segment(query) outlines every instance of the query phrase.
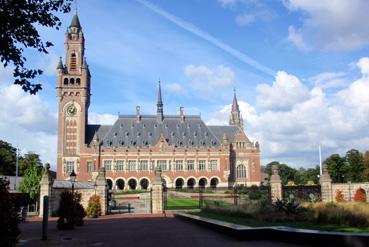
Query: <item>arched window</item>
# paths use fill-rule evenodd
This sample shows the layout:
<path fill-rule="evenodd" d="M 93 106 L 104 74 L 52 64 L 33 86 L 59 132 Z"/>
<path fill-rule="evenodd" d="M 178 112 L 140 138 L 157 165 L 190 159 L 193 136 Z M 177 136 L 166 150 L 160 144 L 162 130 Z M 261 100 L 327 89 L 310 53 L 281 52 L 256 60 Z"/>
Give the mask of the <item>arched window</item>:
<path fill-rule="evenodd" d="M 190 189 L 193 189 L 195 185 L 195 179 L 193 178 L 189 178 L 191 179 L 188 179 L 187 183 L 187 187 Z"/>
<path fill-rule="evenodd" d="M 201 178 L 199 181 L 199 186 L 201 189 L 205 188 L 206 184 L 207 184 L 207 180 L 205 178 Z"/>
<path fill-rule="evenodd" d="M 245 165 L 241 164 L 237 166 L 236 173 L 237 178 L 246 178 L 246 169 Z"/>
<path fill-rule="evenodd" d="M 73 79 L 75 78 L 71 78 L 70 80 L 70 84 L 73 85 L 74 85 L 75 80 Z"/>
<path fill-rule="evenodd" d="M 212 178 L 210 182 L 210 184 L 211 188 L 215 189 L 217 186 L 219 182 L 217 178 Z"/>
<path fill-rule="evenodd" d="M 183 188 L 184 180 L 182 178 L 178 178 L 175 183 L 176 189 L 182 189 Z"/>
<path fill-rule="evenodd" d="M 137 183 L 135 179 L 131 179 L 128 181 L 129 189 L 131 190 L 135 190 L 137 185 Z"/>
<path fill-rule="evenodd" d="M 65 78 L 64 81 L 64 85 L 68 85 L 68 78 Z"/>
<path fill-rule="evenodd" d="M 71 54 L 70 68 L 71 70 L 75 70 L 77 66 L 77 63 L 76 54 L 74 53 Z"/>
<path fill-rule="evenodd" d="M 123 179 L 118 179 L 116 182 L 116 188 L 119 190 L 123 190 L 124 188 L 124 184 L 125 186 L 124 181 Z"/>
<path fill-rule="evenodd" d="M 76 85 L 80 85 L 80 78 L 77 78 L 76 81 Z"/>
<path fill-rule="evenodd" d="M 149 185 L 149 181 L 148 180 L 144 178 L 144 180 L 143 178 L 140 182 L 141 189 L 146 190 L 147 189 Z"/>
<path fill-rule="evenodd" d="M 109 189 L 110 191 L 112 189 L 113 183 L 111 179 L 106 179 Z"/>

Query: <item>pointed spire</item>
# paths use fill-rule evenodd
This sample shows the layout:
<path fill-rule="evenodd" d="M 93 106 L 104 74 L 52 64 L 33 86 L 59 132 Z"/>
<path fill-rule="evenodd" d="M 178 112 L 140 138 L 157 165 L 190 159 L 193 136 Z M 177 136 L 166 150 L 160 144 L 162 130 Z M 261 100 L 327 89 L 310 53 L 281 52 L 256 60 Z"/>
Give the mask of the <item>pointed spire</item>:
<path fill-rule="evenodd" d="M 75 13 L 72 19 L 71 23 L 69 27 L 72 28 L 70 27 L 75 27 L 80 29 L 81 27 L 80 22 L 78 16 L 77 10 L 76 8 Z"/>
<path fill-rule="evenodd" d="M 59 62 L 57 68 L 57 69 L 61 69 L 62 71 L 63 67 L 64 69 L 62 61 L 62 57 L 60 57 Z"/>
<path fill-rule="evenodd" d="M 82 68 L 87 69 L 88 67 L 87 60 L 86 62 L 86 57 L 84 57 L 83 60 Z"/>
<path fill-rule="evenodd" d="M 232 111 L 239 111 L 239 107 L 236 95 L 236 90 L 234 87 L 234 94 L 232 106 Z"/>
<path fill-rule="evenodd" d="M 157 107 L 157 119 L 158 121 L 162 121 L 163 119 L 163 105 L 161 93 L 161 83 L 159 79 L 158 90 Z"/>

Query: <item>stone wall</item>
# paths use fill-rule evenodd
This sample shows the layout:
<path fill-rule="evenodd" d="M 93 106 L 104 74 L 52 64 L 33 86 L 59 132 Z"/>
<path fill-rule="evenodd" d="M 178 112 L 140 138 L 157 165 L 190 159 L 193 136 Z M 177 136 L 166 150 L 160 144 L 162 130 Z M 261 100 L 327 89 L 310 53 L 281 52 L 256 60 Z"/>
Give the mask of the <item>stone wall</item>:
<path fill-rule="evenodd" d="M 49 215 L 56 215 L 59 207 L 60 198 L 60 194 L 65 190 L 72 191 L 72 183 L 67 180 L 52 180 L 49 172 L 47 167 L 46 167 L 40 183 L 40 212 L 39 216 L 42 217 L 43 215 L 43 200 L 44 196 L 49 196 Z M 77 193 L 81 193 L 81 203 L 85 210 L 86 208 L 87 210 L 89 198 L 94 195 L 100 196 L 101 208 L 102 215 L 107 214 L 107 186 L 106 182 L 105 171 L 102 167 L 99 171 L 95 181 L 91 182 L 82 182 L 76 181 L 74 184 L 74 191 Z"/>
<path fill-rule="evenodd" d="M 350 182 L 346 183 L 332 183 L 332 201 L 336 201 L 336 194 L 339 189 L 342 192 L 343 196 L 346 201 L 354 201 L 354 197 L 357 190 L 361 188 L 365 190 L 366 194 L 367 201 L 369 201 L 369 182 L 359 183 L 353 183 Z"/>

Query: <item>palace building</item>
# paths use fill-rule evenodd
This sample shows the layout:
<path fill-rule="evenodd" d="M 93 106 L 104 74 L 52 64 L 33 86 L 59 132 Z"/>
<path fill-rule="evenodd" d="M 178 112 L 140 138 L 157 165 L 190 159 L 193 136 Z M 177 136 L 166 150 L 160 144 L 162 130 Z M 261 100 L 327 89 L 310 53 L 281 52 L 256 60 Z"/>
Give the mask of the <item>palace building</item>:
<path fill-rule="evenodd" d="M 258 142 L 252 143 L 245 133 L 242 118 L 236 96 L 234 95 L 229 125 L 223 126 L 209 126 L 197 115 L 185 115 L 183 107 L 179 107 L 179 115 L 165 115 L 160 82 L 158 86 L 157 101 L 157 111 L 155 115 L 141 115 L 140 106 L 136 106 L 136 115 L 119 115 L 114 125 L 104 125 L 88 124 L 88 110 L 90 103 L 91 91 L 90 70 L 85 58 L 85 38 L 76 12 L 66 33 L 66 54 L 65 65 L 60 58 L 57 71 L 58 131 L 57 166 L 57 179 L 68 179 L 70 173 L 74 170 L 79 181 L 88 181 L 93 179 L 98 168 L 105 167 L 107 180 L 110 187 L 118 190 L 150 188 L 155 168 L 160 167 L 163 173 L 163 181 L 167 187 L 174 188 L 217 187 L 232 187 L 238 185 L 259 185 L 261 181 L 260 160 L 260 151 Z"/>

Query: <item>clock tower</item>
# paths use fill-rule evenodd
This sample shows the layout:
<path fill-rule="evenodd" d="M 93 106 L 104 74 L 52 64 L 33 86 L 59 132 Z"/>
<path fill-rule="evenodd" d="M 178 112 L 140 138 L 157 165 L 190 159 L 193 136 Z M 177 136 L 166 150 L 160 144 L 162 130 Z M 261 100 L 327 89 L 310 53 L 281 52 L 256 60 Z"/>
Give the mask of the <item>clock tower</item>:
<path fill-rule="evenodd" d="M 66 57 L 64 66 L 61 57 L 57 69 L 57 86 L 58 118 L 58 133 L 57 156 L 58 178 L 64 178 L 69 177 L 70 172 L 74 170 L 78 175 L 79 171 L 80 155 L 84 152 L 85 146 L 86 127 L 88 119 L 88 109 L 90 102 L 90 72 L 84 54 L 85 42 L 84 37 L 77 13 L 77 11 L 74 15 L 71 23 L 67 30 L 65 43 L 66 47 Z"/>

